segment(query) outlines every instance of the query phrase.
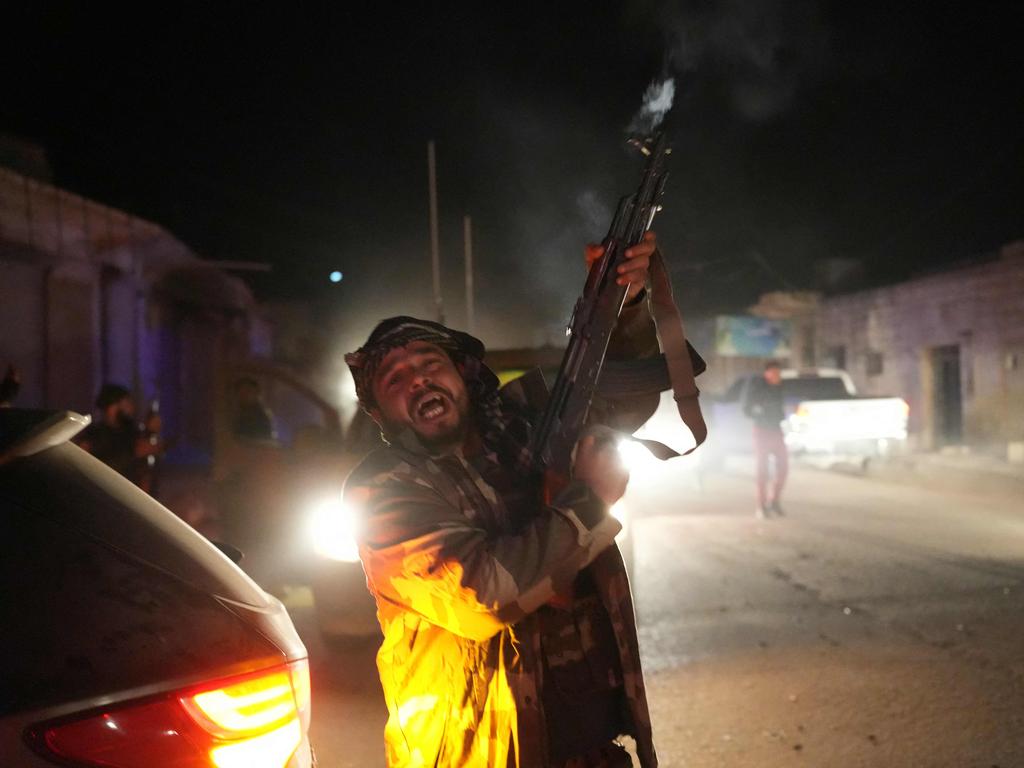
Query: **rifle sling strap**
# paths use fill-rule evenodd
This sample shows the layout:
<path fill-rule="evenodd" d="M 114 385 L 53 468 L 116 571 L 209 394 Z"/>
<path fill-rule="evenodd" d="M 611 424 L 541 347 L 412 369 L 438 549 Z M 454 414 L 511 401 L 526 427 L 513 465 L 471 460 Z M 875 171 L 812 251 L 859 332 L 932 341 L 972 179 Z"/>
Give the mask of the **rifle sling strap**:
<path fill-rule="evenodd" d="M 658 393 L 671 389 L 671 382 L 664 353 L 655 356 L 633 360 L 604 360 L 596 390 L 602 397 L 614 399 L 625 399 Z M 706 370 L 706 363 L 687 340 L 686 344 L 695 376 L 698 376 Z"/>
<path fill-rule="evenodd" d="M 664 355 L 672 390 L 681 419 L 693 435 L 696 445 L 686 453 L 691 452 L 703 443 L 707 435 L 707 429 L 699 403 L 699 391 L 695 382 L 695 373 L 680 313 L 674 301 L 671 283 L 660 251 L 656 250 L 651 256 L 649 273 L 650 279 L 650 303 L 657 333 Z"/>

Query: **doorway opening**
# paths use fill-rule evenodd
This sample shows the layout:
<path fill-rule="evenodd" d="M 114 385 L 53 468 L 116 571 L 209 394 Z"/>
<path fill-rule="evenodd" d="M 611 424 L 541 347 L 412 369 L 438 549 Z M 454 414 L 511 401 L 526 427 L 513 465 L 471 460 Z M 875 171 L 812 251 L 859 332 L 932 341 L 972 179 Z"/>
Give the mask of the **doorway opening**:
<path fill-rule="evenodd" d="M 936 347 L 932 353 L 933 358 L 934 390 L 934 405 L 933 420 L 937 447 L 962 443 L 963 435 L 963 420 L 961 378 L 960 349 L 958 345 Z"/>

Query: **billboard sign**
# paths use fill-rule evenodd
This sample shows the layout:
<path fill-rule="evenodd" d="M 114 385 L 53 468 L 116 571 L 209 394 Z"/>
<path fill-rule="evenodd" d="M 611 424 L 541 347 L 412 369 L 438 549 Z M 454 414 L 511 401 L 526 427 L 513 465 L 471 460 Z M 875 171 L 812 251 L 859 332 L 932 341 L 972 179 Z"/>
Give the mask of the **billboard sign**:
<path fill-rule="evenodd" d="M 791 339 L 792 333 L 790 321 L 746 316 L 717 316 L 716 321 L 716 337 L 715 352 L 719 355 L 729 357 L 745 357 L 788 358 L 791 354 Z"/>

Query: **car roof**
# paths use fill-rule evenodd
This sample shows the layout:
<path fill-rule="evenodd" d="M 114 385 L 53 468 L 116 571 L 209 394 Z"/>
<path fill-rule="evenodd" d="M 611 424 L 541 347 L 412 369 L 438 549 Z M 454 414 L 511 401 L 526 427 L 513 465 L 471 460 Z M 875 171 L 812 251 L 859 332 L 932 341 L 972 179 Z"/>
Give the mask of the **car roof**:
<path fill-rule="evenodd" d="M 802 378 L 843 378 L 846 372 L 840 369 L 832 368 L 813 367 L 794 369 L 795 368 L 780 369 L 781 377 L 785 379 Z"/>
<path fill-rule="evenodd" d="M 65 442 L 86 427 L 91 421 L 90 416 L 68 411 L 58 411 L 34 409 L 0 408 L 0 463 L 18 457 L 30 455 Z"/>

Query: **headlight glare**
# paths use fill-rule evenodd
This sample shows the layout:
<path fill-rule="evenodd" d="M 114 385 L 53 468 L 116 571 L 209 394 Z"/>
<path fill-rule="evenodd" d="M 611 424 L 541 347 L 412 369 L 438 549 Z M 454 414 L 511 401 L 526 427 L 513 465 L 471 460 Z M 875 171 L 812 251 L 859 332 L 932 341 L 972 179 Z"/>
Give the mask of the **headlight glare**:
<path fill-rule="evenodd" d="M 623 464 L 630 473 L 635 473 L 645 469 L 658 461 L 643 444 L 631 439 L 624 439 L 619 442 L 618 447 L 619 454 Z"/>
<path fill-rule="evenodd" d="M 622 524 L 622 529 L 616 537 L 616 540 L 621 540 L 627 536 L 629 527 L 629 517 L 627 507 L 623 500 L 619 500 L 609 510 L 610 514 Z"/>
<path fill-rule="evenodd" d="M 358 548 L 355 537 L 355 521 L 350 508 L 344 503 L 339 493 L 338 497 L 326 500 L 314 507 L 311 520 L 311 533 L 315 552 L 322 557 L 333 560 L 354 563 L 359 561 Z"/>

